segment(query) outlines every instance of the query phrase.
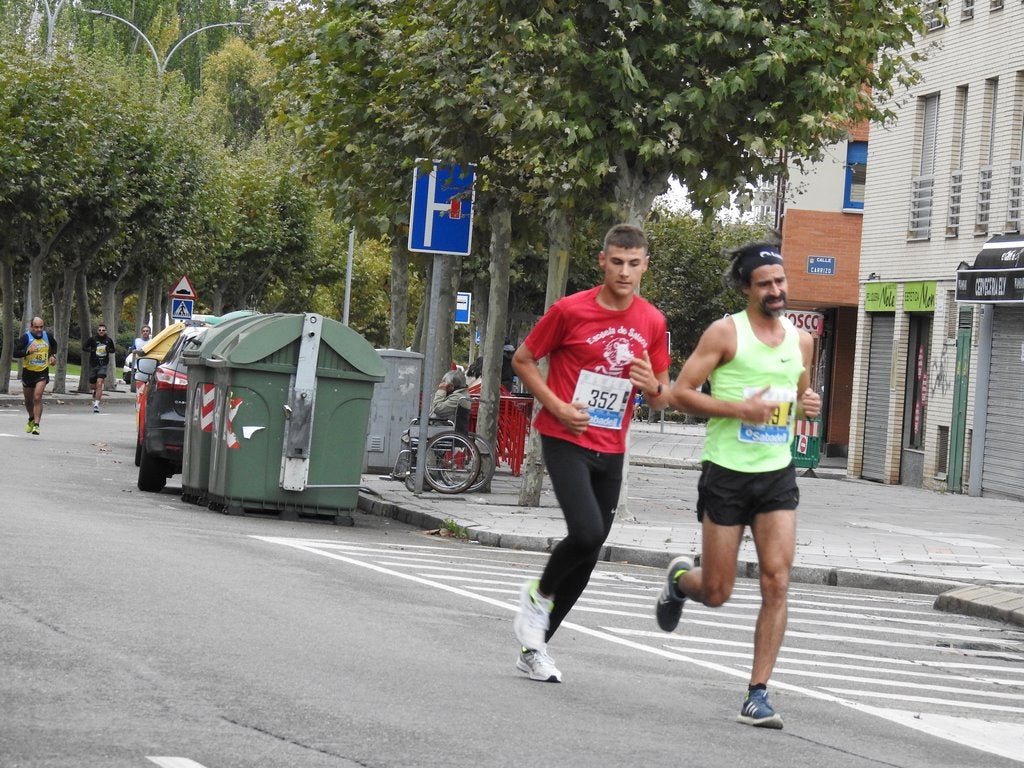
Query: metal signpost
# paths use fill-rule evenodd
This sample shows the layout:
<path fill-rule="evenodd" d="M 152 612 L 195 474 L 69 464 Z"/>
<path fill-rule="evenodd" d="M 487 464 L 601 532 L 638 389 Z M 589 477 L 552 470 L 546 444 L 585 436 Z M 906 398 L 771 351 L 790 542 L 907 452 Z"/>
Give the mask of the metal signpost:
<path fill-rule="evenodd" d="M 408 250 L 433 254 L 430 293 L 425 319 L 427 331 L 426 350 L 422 372 L 419 438 L 415 476 L 415 493 L 421 494 L 423 489 L 425 455 L 432 393 L 435 386 L 433 363 L 436 353 L 437 334 L 433 314 L 440 300 L 440 274 L 443 255 L 469 255 L 471 246 L 474 194 L 473 187 L 475 166 L 471 164 L 467 167 L 433 161 L 431 171 L 421 174 L 421 166 L 425 159 L 419 158 L 414 172 L 410 213 Z"/>

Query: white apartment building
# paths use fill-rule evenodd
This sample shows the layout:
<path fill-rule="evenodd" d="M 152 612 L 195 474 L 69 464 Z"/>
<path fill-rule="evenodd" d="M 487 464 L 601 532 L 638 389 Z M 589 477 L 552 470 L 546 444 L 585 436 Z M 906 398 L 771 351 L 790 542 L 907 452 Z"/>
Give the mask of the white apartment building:
<path fill-rule="evenodd" d="M 1022 0 L 953 0 L 928 5 L 942 9 L 916 47 L 928 57 L 917 65 L 923 80 L 890 104 L 899 117 L 895 125 L 871 127 L 859 273 L 860 285 L 848 463 L 849 476 L 960 492 L 1024 499 L 1024 234 L 1021 229 L 1024 122 L 1024 40 L 1016 35 L 1024 23 Z"/>

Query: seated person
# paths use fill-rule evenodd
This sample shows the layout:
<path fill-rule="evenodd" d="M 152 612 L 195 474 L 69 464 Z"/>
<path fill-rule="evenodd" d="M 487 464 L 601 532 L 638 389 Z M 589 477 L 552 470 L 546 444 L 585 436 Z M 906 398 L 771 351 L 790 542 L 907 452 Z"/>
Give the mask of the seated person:
<path fill-rule="evenodd" d="M 466 373 L 468 386 L 468 392 L 471 397 L 480 398 L 482 386 L 483 361 L 483 357 L 478 357 L 467 369 Z M 505 397 L 513 394 L 504 385 L 500 385 L 499 396 Z"/>
<path fill-rule="evenodd" d="M 482 377 L 483 361 L 483 357 L 477 357 L 469 366 L 466 370 L 467 383 L 471 390 L 475 386 L 479 391 L 479 387 Z"/>
<path fill-rule="evenodd" d="M 433 396 L 430 415 L 430 419 L 442 419 L 455 420 L 460 401 L 469 397 L 465 374 L 457 369 L 446 372 Z"/>

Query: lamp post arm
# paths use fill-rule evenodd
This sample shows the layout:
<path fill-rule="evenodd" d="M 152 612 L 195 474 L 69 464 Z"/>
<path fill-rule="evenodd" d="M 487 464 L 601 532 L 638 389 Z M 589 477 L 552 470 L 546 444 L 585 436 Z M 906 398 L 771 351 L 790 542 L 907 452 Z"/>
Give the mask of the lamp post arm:
<path fill-rule="evenodd" d="M 248 26 L 249 22 L 225 22 L 207 25 L 193 31 L 183 37 L 178 41 L 174 45 L 167 54 L 163 62 L 163 71 L 165 71 L 172 56 L 184 42 L 200 32 L 213 28 L 229 26 Z"/>
<path fill-rule="evenodd" d="M 114 14 L 100 10 L 85 8 L 80 9 L 89 13 L 103 16 L 117 20 L 125 24 L 135 31 L 148 47 L 152 55 L 157 68 L 157 72 L 158 78 L 162 78 L 163 70 L 159 57 L 153 45 L 145 34 L 138 27 L 128 20 Z"/>

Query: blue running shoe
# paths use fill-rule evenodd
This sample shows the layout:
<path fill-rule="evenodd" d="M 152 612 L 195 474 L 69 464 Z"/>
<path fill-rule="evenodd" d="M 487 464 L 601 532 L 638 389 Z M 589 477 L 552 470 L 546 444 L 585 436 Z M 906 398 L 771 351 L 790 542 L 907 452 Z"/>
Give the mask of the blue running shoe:
<path fill-rule="evenodd" d="M 782 729 L 783 723 L 781 718 L 775 711 L 769 702 L 767 691 L 763 689 L 759 689 L 748 692 L 737 720 L 741 723 L 761 727 L 776 729 Z"/>
<path fill-rule="evenodd" d="M 679 577 L 694 567 L 692 561 L 686 557 L 677 557 L 670 562 L 667 570 L 665 583 L 656 605 L 656 617 L 659 627 L 666 632 L 673 632 L 678 625 L 686 598 L 678 589 L 676 585 Z"/>

